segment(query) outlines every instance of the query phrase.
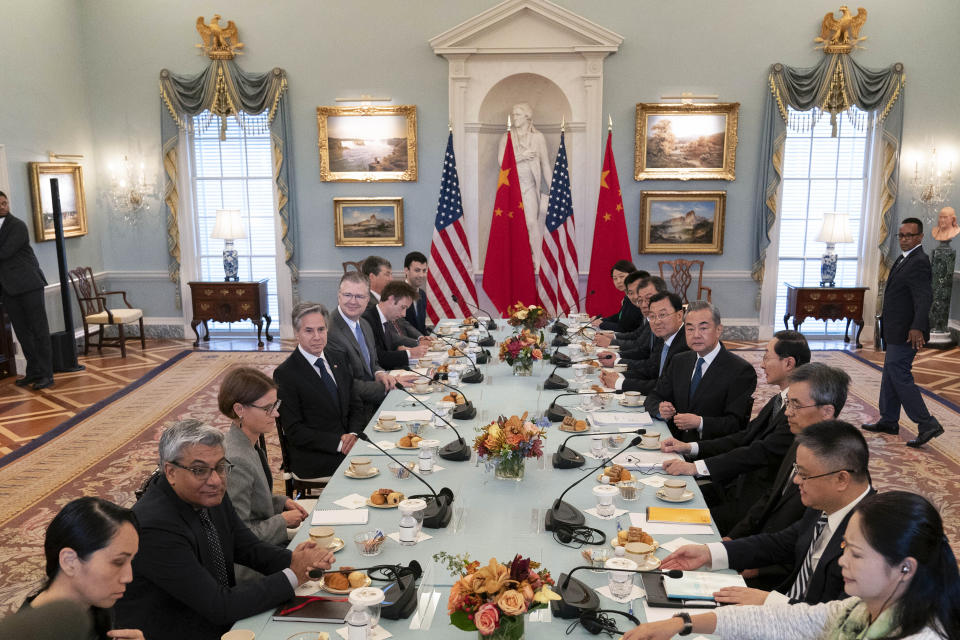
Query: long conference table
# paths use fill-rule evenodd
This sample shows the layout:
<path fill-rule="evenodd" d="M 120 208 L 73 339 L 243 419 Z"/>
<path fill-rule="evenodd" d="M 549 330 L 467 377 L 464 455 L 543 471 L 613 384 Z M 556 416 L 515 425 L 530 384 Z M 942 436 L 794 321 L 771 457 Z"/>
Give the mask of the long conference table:
<path fill-rule="evenodd" d="M 377 564 L 406 564 L 415 558 L 425 570 L 419 586 L 422 605 L 410 618 L 397 620 L 381 619 L 380 625 L 396 638 L 473 638 L 476 634 L 461 631 L 449 623 L 446 601 L 455 578 L 432 557 L 441 550 L 449 554 L 467 554 L 485 566 L 491 557 L 505 564 L 518 553 L 547 567 L 555 580 L 575 566 L 586 564 L 580 550 L 560 545 L 543 525 L 545 512 L 563 490 L 599 463 L 587 456 L 584 467 L 573 469 L 553 469 L 549 457 L 570 433 L 560 430 L 557 422 L 547 428 L 543 459 L 528 458 L 523 481 L 500 480 L 473 456 L 467 463 L 437 459 L 442 469 L 424 477 L 437 491 L 446 486 L 454 492 L 453 515 L 447 529 L 422 529 L 433 538 L 405 547 L 388 538 L 377 557 L 362 557 L 352 539 L 356 533 L 379 529 L 386 535 L 398 531 L 398 510 L 369 508 L 369 519 L 366 525 L 338 525 L 335 535 L 346 543 L 336 555 L 336 566 L 366 567 Z M 479 365 L 485 380 L 475 384 L 461 383 L 459 388 L 478 410 L 475 419 L 451 421 L 470 445 L 480 427 L 502 415 L 542 416 L 556 396 L 575 389 L 543 390 L 543 382 L 555 366 L 543 361 L 535 363 L 532 377 L 515 377 L 510 366 L 497 360 L 497 346 L 487 348 L 493 354 L 488 364 Z M 315 509 L 341 509 L 334 501 L 354 493 L 367 496 L 380 488 L 391 488 L 407 495 L 429 493 L 415 477 L 399 480 L 391 476 L 386 466 L 391 460 L 361 440 L 320 496 Z M 627 503 L 617 495 L 614 506 L 629 511 L 614 520 L 602 520 L 585 512 L 596 504 L 592 489 L 598 481 L 591 476 L 572 489 L 563 499 L 585 513 L 586 525 L 604 531 L 608 542 L 616 538 L 618 521 L 624 530 L 630 526 L 629 512 L 645 512 L 648 506 L 706 507 L 694 478 L 685 477 L 694 499 L 675 506 L 656 497 L 656 489 L 640 483 L 640 499 Z M 238 621 L 233 628 L 254 631 L 258 640 L 284 640 L 302 631 L 327 631 L 333 640 L 343 625 L 272 621 L 272 610 Z M 532 640 L 563 637 L 572 620 L 543 615 L 544 621 L 526 621 L 525 639 Z M 380 473 L 372 478 L 354 479 L 343 475 L 350 457 L 369 456 Z M 395 389 L 385 397 L 380 413 L 416 410 L 410 395 Z M 631 610 L 643 622 L 646 618 L 642 598 L 623 605 L 600 595 L 601 609 Z M 591 588 L 607 585 L 607 573 L 579 570 L 573 575 Z M 372 440 L 396 442 L 407 431 L 375 432 L 376 414 L 366 429 Z M 445 444 L 456 437 L 449 427 L 429 427 L 425 436 Z M 574 395 L 559 400 L 577 419 L 586 417 Z M 714 525 L 712 535 L 683 535 L 688 540 L 704 543 L 721 539 Z M 582 453 L 590 452 L 590 436 L 572 439 L 570 445 Z M 308 539 L 309 518 L 290 543 L 291 548 Z M 416 461 L 417 451 L 394 449 L 388 451 L 402 460 Z M 443 389 L 421 399 L 432 407 L 449 391 Z M 594 638 L 578 624 L 569 638 Z M 628 410 L 615 401 L 604 411 L 643 411 L 642 407 Z M 627 618 L 613 616 L 623 632 L 633 627 Z M 669 436 L 666 424 L 654 419 L 652 429 Z M 575 346 L 561 348 L 575 360 L 583 356 Z M 411 621 L 424 611 L 423 628 L 411 629 Z M 660 534 L 653 537 L 661 545 L 679 536 Z M 511 333 L 503 328 L 491 333 L 499 341 Z M 564 378 L 573 379 L 572 368 L 556 370 Z M 431 591 L 440 595 L 434 610 L 429 605 Z M 662 617 L 670 617 L 674 610 L 654 609 Z M 660 547 L 655 553 L 661 559 L 669 553 Z"/>

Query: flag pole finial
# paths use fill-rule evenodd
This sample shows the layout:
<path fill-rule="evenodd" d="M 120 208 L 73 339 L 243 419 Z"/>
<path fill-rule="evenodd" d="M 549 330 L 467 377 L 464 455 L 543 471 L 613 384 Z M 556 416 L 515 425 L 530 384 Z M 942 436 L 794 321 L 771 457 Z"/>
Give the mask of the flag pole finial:
<path fill-rule="evenodd" d="M 511 119 L 510 113 L 509 115 L 508 113 L 507 123 L 507 127 L 508 131 L 512 128 Z"/>
<path fill-rule="evenodd" d="M 453 129 L 452 126 L 452 122 L 448 120 L 448 129 L 449 133 L 452 133 Z"/>
<path fill-rule="evenodd" d="M 565 116 L 566 115 L 562 116 L 561 125 L 561 132 L 562 134 L 565 130 Z"/>
<path fill-rule="evenodd" d="M 612 119 L 612 115 L 608 113 L 608 131 L 612 131 L 613 125 Z"/>

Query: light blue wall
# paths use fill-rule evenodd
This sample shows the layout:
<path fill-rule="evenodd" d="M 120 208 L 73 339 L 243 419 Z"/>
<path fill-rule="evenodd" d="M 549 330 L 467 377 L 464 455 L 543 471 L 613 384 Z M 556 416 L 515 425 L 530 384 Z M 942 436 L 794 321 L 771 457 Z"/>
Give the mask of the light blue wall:
<path fill-rule="evenodd" d="M 49 146 L 93 148 L 87 162 L 89 182 L 115 158 L 131 149 L 144 153 L 160 180 L 158 72 L 164 67 L 178 73 L 195 73 L 207 63 L 196 51 L 195 19 L 218 11 L 238 24 L 246 52 L 238 61 L 247 70 L 264 71 L 278 65 L 288 71 L 294 136 L 294 159 L 304 296 L 329 300 L 332 280 L 324 274 L 339 271 L 341 261 L 362 258 L 365 250 L 333 248 L 332 197 L 356 195 L 388 195 L 404 197 L 407 247 L 378 250 L 398 267 L 407 249 L 426 249 L 435 208 L 447 120 L 447 62 L 433 54 L 426 40 L 495 4 L 473 0 L 365 0 L 287 0 L 281 3 L 242 0 L 220 3 L 191 0 L 81 0 L 70 2 L 34 2 L 14 13 L 24 28 L 12 29 L 0 52 L 11 51 L 19 69 L 41 68 L 43 80 L 17 79 L 20 87 L 65 86 L 62 97 L 89 102 L 90 110 L 70 111 L 65 133 L 42 130 L 49 120 L 41 114 L 59 109 L 51 99 L 38 106 L 24 89 L 4 106 L 4 143 L 20 140 L 18 157 L 9 157 L 18 202 L 26 196 L 25 168 L 12 171 L 30 152 L 42 154 Z M 726 189 L 728 193 L 724 255 L 706 257 L 708 270 L 722 272 L 712 283 L 714 295 L 728 317 L 752 317 L 756 288 L 749 279 L 751 211 L 758 161 L 759 124 L 769 64 L 812 65 L 821 54 L 812 48 L 822 14 L 837 7 L 835 0 L 808 2 L 757 0 L 686 0 L 671 3 L 631 0 L 561 0 L 557 3 L 625 36 L 621 50 L 605 61 L 604 111 L 615 120 L 615 150 L 621 180 L 631 246 L 636 250 L 640 192 L 644 189 Z M 905 5 L 891 0 L 868 3 L 867 49 L 854 54 L 859 63 L 876 68 L 903 61 L 907 75 L 904 152 L 922 151 L 932 143 L 956 155 L 960 149 L 960 128 L 956 117 L 960 86 L 960 49 L 952 44 L 960 17 L 960 3 L 944 0 Z M 736 182 L 633 182 L 634 105 L 683 91 L 719 95 L 720 100 L 741 102 Z M 320 183 L 317 154 L 315 107 L 334 103 L 335 97 L 363 94 L 392 96 L 394 103 L 418 105 L 420 181 L 377 185 Z M 106 227 L 111 217 L 89 198 L 92 232 L 101 234 L 104 270 L 126 273 L 126 282 L 148 293 L 143 303 L 150 316 L 176 316 L 172 285 L 162 279 L 166 266 L 165 221 L 158 201 L 136 230 Z M 42 42 L 50 18 L 65 42 L 79 43 L 55 57 Z M 634 256 L 645 266 L 655 260 Z M 52 15 L 54 4 L 66 14 Z M 24 116 L 36 126 L 22 127 Z M 909 192 L 906 175 L 901 190 Z"/>

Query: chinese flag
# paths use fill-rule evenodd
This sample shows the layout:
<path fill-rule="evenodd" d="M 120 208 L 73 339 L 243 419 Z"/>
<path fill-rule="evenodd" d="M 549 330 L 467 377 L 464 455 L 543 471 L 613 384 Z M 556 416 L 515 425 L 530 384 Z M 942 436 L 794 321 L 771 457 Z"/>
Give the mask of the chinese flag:
<path fill-rule="evenodd" d="M 539 304 L 532 257 L 511 137 L 508 131 L 503 161 L 500 169 L 484 267 L 482 286 L 502 316 L 506 315 L 507 307 L 519 301 L 527 305 Z"/>
<path fill-rule="evenodd" d="M 621 191 L 612 148 L 612 131 L 608 133 L 599 193 L 587 290 L 595 292 L 586 298 L 586 311 L 592 315 L 609 315 L 614 313 L 620 308 L 624 294 L 616 289 L 610 276 L 610 270 L 618 260 L 631 258 L 623 208 Z"/>

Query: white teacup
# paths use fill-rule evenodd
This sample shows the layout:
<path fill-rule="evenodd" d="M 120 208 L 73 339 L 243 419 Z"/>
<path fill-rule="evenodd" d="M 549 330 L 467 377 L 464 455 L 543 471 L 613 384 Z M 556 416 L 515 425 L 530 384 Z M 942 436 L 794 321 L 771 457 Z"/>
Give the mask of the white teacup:
<path fill-rule="evenodd" d="M 629 406 L 639 406 L 643 397 L 642 393 L 635 391 L 627 391 L 623 393 L 623 404 Z"/>
<path fill-rule="evenodd" d="M 641 542 L 627 542 L 624 546 L 625 556 L 641 565 L 647 564 L 650 560 L 655 549 L 652 545 Z"/>
<path fill-rule="evenodd" d="M 659 447 L 659 445 L 661 434 L 658 432 L 648 432 L 641 435 L 641 442 L 642 446 L 649 448 Z"/>
<path fill-rule="evenodd" d="M 318 526 L 316 527 L 311 527 L 308 532 L 310 540 L 314 542 L 321 548 L 327 548 L 333 543 L 335 531 L 334 528 L 327 526 Z"/>
<path fill-rule="evenodd" d="M 381 414 L 378 419 L 378 423 L 381 428 L 386 429 L 394 429 L 396 426 L 396 416 L 391 414 Z"/>
<path fill-rule="evenodd" d="M 430 390 L 430 381 L 423 379 L 419 379 L 414 382 L 413 388 L 416 393 L 428 393 Z"/>
<path fill-rule="evenodd" d="M 678 478 L 670 478 L 664 481 L 663 491 L 667 498 L 678 499 L 682 498 L 686 490 L 687 482 Z"/>
<path fill-rule="evenodd" d="M 365 476 L 370 474 L 372 470 L 372 463 L 370 458 L 364 457 L 355 457 L 350 460 L 350 470 L 354 475 L 361 476 Z"/>

